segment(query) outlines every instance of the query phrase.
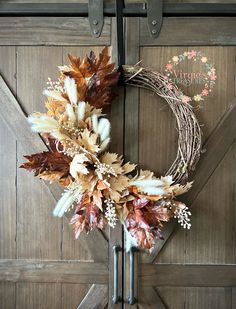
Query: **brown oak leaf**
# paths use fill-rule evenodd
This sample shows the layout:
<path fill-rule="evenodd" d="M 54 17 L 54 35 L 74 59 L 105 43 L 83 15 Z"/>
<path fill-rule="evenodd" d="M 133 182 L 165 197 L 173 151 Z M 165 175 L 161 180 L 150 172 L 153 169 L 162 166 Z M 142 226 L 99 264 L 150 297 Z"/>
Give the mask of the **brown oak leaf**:
<path fill-rule="evenodd" d="M 104 222 L 101 210 L 100 209 L 95 203 L 96 202 L 92 201 L 89 195 L 85 193 L 83 197 L 80 201 L 76 206 L 75 209 L 75 213 L 70 222 L 73 226 L 74 231 L 75 233 L 75 237 L 78 238 L 81 232 L 84 231 L 88 233 L 90 231 L 94 228 L 96 227 L 100 229 L 104 229 Z"/>
<path fill-rule="evenodd" d="M 49 151 L 46 151 L 39 153 L 23 156 L 29 161 L 23 164 L 19 167 L 34 172 L 34 175 L 42 179 L 47 180 L 52 182 L 55 181 L 64 187 L 68 186 L 71 183 L 72 179 L 71 175 L 69 173 L 69 169 L 71 158 L 67 156 L 63 153 L 57 151 L 55 140 L 51 138 L 48 138 L 49 144 Z"/>
<path fill-rule="evenodd" d="M 77 84 L 78 88 L 78 92 L 79 100 L 88 102 L 89 104 L 98 108 L 111 103 L 112 99 L 116 96 L 112 90 L 113 85 L 117 84 L 119 76 L 118 71 L 114 69 L 115 67 L 114 63 L 109 63 L 110 57 L 108 53 L 108 49 L 106 46 L 99 55 L 97 58 L 95 54 L 92 50 L 89 55 L 82 60 L 78 58 L 71 55 L 68 55 L 71 65 L 62 67 L 61 68 L 64 74 L 74 78 Z"/>

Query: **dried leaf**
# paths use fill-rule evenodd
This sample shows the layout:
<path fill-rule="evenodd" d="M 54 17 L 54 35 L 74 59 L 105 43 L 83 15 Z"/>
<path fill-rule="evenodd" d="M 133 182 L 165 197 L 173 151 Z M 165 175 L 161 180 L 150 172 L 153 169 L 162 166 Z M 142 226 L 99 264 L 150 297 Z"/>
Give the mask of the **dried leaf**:
<path fill-rule="evenodd" d="M 97 134 L 92 133 L 87 129 L 85 129 L 80 135 L 78 139 L 78 141 L 79 145 L 83 147 L 88 151 L 92 153 L 97 153 L 99 151 L 99 147 L 97 143 Z"/>
<path fill-rule="evenodd" d="M 55 140 L 49 137 L 49 143 L 50 151 L 39 153 L 33 154 L 28 156 L 24 156 L 28 161 L 20 166 L 20 168 L 23 168 L 29 171 L 33 171 L 34 175 L 45 180 L 51 181 L 55 181 L 63 186 L 67 186 L 72 180 L 70 173 L 69 175 L 69 170 L 71 159 L 63 153 L 57 151 Z"/>
<path fill-rule="evenodd" d="M 110 63 L 109 64 L 110 58 L 108 54 L 108 49 L 106 46 L 99 55 L 97 58 L 93 51 L 86 57 L 82 61 L 78 58 L 68 54 L 71 64 L 70 66 L 64 66 L 59 68 L 64 74 L 74 78 L 77 84 L 78 88 L 79 100 L 89 102 L 90 105 L 97 107 L 101 107 L 105 105 L 110 104 L 115 95 L 112 91 L 112 86 L 116 84 L 119 78 L 119 74 L 117 70 L 114 70 L 114 64 Z"/>

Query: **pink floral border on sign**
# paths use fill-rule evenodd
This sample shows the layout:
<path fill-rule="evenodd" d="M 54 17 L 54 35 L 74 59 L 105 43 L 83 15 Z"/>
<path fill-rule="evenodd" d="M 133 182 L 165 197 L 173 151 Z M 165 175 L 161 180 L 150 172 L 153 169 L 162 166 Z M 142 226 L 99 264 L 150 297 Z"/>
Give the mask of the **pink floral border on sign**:
<path fill-rule="evenodd" d="M 192 97 L 183 94 L 182 93 L 180 97 L 183 103 L 188 103 L 191 101 L 199 102 L 204 100 L 211 93 L 214 86 L 217 78 L 216 74 L 216 70 L 212 64 L 208 62 L 208 58 L 201 52 L 199 51 L 194 50 L 190 51 L 186 51 L 182 54 L 176 55 L 172 57 L 172 60 L 169 60 L 165 67 L 165 74 L 171 84 L 173 82 L 172 81 L 171 77 L 176 66 L 183 61 L 187 60 L 191 60 L 195 62 L 200 61 L 203 65 L 206 70 L 207 74 L 205 79 L 205 83 L 203 88 L 200 93 L 197 94 Z"/>

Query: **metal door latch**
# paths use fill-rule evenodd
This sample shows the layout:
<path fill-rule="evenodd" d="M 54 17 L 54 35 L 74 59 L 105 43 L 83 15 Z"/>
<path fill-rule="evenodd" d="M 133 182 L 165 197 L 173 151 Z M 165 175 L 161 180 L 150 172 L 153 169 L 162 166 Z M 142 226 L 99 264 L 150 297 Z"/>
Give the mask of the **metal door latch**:
<path fill-rule="evenodd" d="M 103 0 L 89 0 L 88 3 L 88 17 L 91 30 L 93 36 L 97 38 L 100 37 L 103 27 L 104 23 L 103 4 Z"/>
<path fill-rule="evenodd" d="M 159 34 L 162 26 L 163 18 L 163 0 L 147 0 L 147 21 L 150 34 L 153 38 L 159 37 L 158 36 Z"/>

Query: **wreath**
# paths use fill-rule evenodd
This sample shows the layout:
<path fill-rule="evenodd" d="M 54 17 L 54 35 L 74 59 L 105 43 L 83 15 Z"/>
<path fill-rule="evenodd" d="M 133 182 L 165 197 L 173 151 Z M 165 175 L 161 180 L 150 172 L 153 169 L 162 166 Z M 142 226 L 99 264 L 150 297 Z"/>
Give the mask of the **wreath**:
<path fill-rule="evenodd" d="M 174 84 L 169 82 L 168 78 L 156 72 L 139 66 L 123 66 L 123 79 L 126 84 L 147 88 L 164 98 L 175 115 L 179 134 L 177 156 L 165 176 L 158 178 L 149 170 L 138 170 L 136 165 L 129 162 L 124 163 L 122 156 L 115 153 L 111 153 L 106 150 L 110 141 L 110 123 L 103 113 L 103 108 L 110 104 L 115 95 L 113 89 L 119 78 L 119 73 L 114 64 L 109 62 L 108 48 L 104 48 L 97 58 L 93 51 L 82 60 L 69 54 L 70 65 L 59 66 L 60 74 L 58 80 L 54 82 L 49 78 L 44 94 L 47 98 L 45 105 L 48 112 L 44 113 L 35 112 L 28 117 L 32 130 L 40 134 L 47 143 L 48 151 L 25 156 L 28 161 L 20 166 L 34 173 L 36 177 L 52 182 L 56 182 L 63 187 L 64 191 L 53 212 L 54 216 L 62 217 L 69 209 L 74 211 L 70 222 L 73 226 L 76 239 L 83 231 L 87 233 L 95 228 L 103 229 L 107 224 L 114 229 L 118 220 L 124 225 L 125 229 L 140 248 L 151 250 L 157 240 L 162 238 L 162 230 L 164 223 L 175 217 L 183 228 L 190 228 L 190 211 L 185 204 L 177 200 L 178 196 L 188 191 L 192 187 L 192 182 L 187 182 L 189 174 L 195 167 L 200 155 L 201 143 L 201 131 L 191 105 L 187 103 L 183 103 L 181 99 L 182 94 Z"/>

